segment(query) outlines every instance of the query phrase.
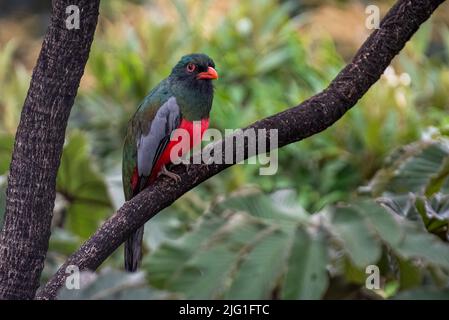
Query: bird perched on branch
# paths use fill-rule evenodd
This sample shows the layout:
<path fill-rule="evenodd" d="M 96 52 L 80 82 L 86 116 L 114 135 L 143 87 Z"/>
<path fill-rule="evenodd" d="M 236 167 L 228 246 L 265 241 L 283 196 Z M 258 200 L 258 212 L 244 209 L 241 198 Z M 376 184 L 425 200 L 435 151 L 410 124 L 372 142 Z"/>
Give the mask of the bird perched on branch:
<path fill-rule="evenodd" d="M 219 78 L 213 60 L 204 54 L 191 54 L 185 56 L 177 63 L 168 77 L 160 82 L 143 100 L 128 125 L 123 152 L 122 175 L 125 196 L 125 200 L 130 200 L 147 186 L 155 181 L 158 176 L 163 174 L 178 181 L 179 176 L 167 170 L 166 165 L 172 162 L 170 157 L 172 149 L 179 143 L 185 143 L 184 138 L 170 139 L 176 129 L 184 129 L 190 140 L 187 144 L 191 149 L 194 145 L 193 128 L 196 121 L 201 124 L 200 135 L 206 130 L 209 124 L 209 114 L 212 106 L 213 96 L 213 87 L 212 80 Z M 125 241 L 125 270 L 135 272 L 141 260 L 142 253 L 143 225 Z"/>

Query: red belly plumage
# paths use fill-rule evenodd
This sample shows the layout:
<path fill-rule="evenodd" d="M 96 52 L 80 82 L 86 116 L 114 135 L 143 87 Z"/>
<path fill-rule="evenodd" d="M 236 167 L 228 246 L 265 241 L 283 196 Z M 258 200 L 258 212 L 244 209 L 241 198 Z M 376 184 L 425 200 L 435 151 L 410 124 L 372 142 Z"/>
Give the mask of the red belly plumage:
<path fill-rule="evenodd" d="M 194 132 L 194 122 L 183 119 L 182 120 L 178 129 L 182 129 L 186 131 L 188 135 L 190 141 L 185 146 L 187 147 L 182 150 L 186 153 L 190 151 L 195 145 L 200 142 L 202 137 L 204 133 L 208 128 L 209 124 L 209 119 L 207 118 L 200 121 L 201 126 L 199 131 L 200 137 L 194 137 L 194 135 L 199 133 Z M 166 147 L 152 169 L 151 174 L 148 180 L 147 185 L 155 181 L 162 167 L 167 164 L 171 163 L 170 155 L 173 148 L 177 145 L 183 143 L 183 136 L 179 136 L 178 140 L 170 140 Z M 133 187 L 134 191 L 138 184 L 139 177 L 138 172 L 136 167 L 133 174 L 131 181 L 132 189 Z M 183 155 L 180 151 L 177 157 L 181 158 L 184 154 Z"/>

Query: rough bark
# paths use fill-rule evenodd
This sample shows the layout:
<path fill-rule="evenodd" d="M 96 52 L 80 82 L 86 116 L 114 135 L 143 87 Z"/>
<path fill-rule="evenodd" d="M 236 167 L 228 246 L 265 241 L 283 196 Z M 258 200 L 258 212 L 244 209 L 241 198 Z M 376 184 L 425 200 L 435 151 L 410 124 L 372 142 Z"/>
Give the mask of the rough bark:
<path fill-rule="evenodd" d="M 8 181 L 5 219 L 0 238 L 0 299 L 32 299 L 39 285 L 39 280 L 43 267 L 50 235 L 50 227 L 55 197 L 56 176 L 60 161 L 67 122 L 88 57 L 97 22 L 99 6 L 99 0 L 53 0 L 51 22 L 44 38 L 42 48 L 32 76 L 30 87 L 23 108 L 17 132 Z M 77 5 L 80 10 L 80 29 L 70 29 L 66 28 L 66 20 L 70 14 L 65 13 L 68 5 Z"/>
<path fill-rule="evenodd" d="M 359 50 L 350 64 L 345 67 L 325 90 L 295 107 L 257 122 L 247 128 L 278 130 L 279 147 L 301 140 L 324 130 L 330 126 L 355 104 L 380 77 L 385 69 L 419 27 L 444 0 L 421 1 L 417 0 L 399 0 L 391 9 L 382 21 L 380 28 L 372 33 Z M 66 278 L 65 270 L 68 265 L 76 265 L 82 270 L 87 269 L 94 270 L 136 230 L 161 210 L 168 206 L 185 193 L 204 181 L 230 166 L 229 164 L 218 164 L 206 165 L 190 165 L 188 170 L 182 165 L 175 167 L 173 171 L 181 176 L 182 182 L 177 184 L 166 178 L 162 178 L 122 206 L 110 219 L 106 221 L 94 235 L 82 245 L 80 249 L 72 255 L 37 295 L 38 299 L 55 299 L 58 288 L 62 286 Z"/>

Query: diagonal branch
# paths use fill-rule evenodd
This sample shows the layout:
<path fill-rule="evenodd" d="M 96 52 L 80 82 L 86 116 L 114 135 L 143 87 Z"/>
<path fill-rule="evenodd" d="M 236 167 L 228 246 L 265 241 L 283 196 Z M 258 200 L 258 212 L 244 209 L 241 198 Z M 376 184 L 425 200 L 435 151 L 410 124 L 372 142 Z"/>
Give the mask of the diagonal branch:
<path fill-rule="evenodd" d="M 386 68 L 420 26 L 444 0 L 399 0 L 390 10 L 382 21 L 379 29 L 374 31 L 361 47 L 351 62 L 338 75 L 325 90 L 300 104 L 280 113 L 258 121 L 245 129 L 273 129 L 277 130 L 279 147 L 301 140 L 324 130 L 334 123 L 359 100 L 378 79 Z M 130 234 L 163 209 L 168 206 L 185 193 L 204 181 L 230 166 L 229 164 L 191 165 L 188 170 L 181 165 L 174 168 L 174 172 L 180 175 L 182 182 L 177 184 L 165 178 L 160 179 L 155 183 L 126 203 L 108 220 L 64 264 L 37 295 L 38 299 L 54 299 L 58 289 L 63 285 L 66 276 L 65 272 L 67 265 L 77 265 L 81 270 L 86 269 L 95 270 L 115 250 L 127 239 Z"/>

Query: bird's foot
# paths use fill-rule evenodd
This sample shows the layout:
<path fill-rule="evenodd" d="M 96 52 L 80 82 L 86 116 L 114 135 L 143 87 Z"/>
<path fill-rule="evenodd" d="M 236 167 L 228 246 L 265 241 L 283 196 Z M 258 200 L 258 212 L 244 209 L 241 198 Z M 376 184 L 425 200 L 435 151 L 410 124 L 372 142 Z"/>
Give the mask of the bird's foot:
<path fill-rule="evenodd" d="M 181 181 L 181 177 L 179 175 L 169 171 L 166 167 L 165 165 L 163 166 L 162 166 L 161 170 L 158 174 L 158 176 L 163 175 L 165 175 L 170 178 L 174 180 L 178 183 L 179 182 Z"/>

